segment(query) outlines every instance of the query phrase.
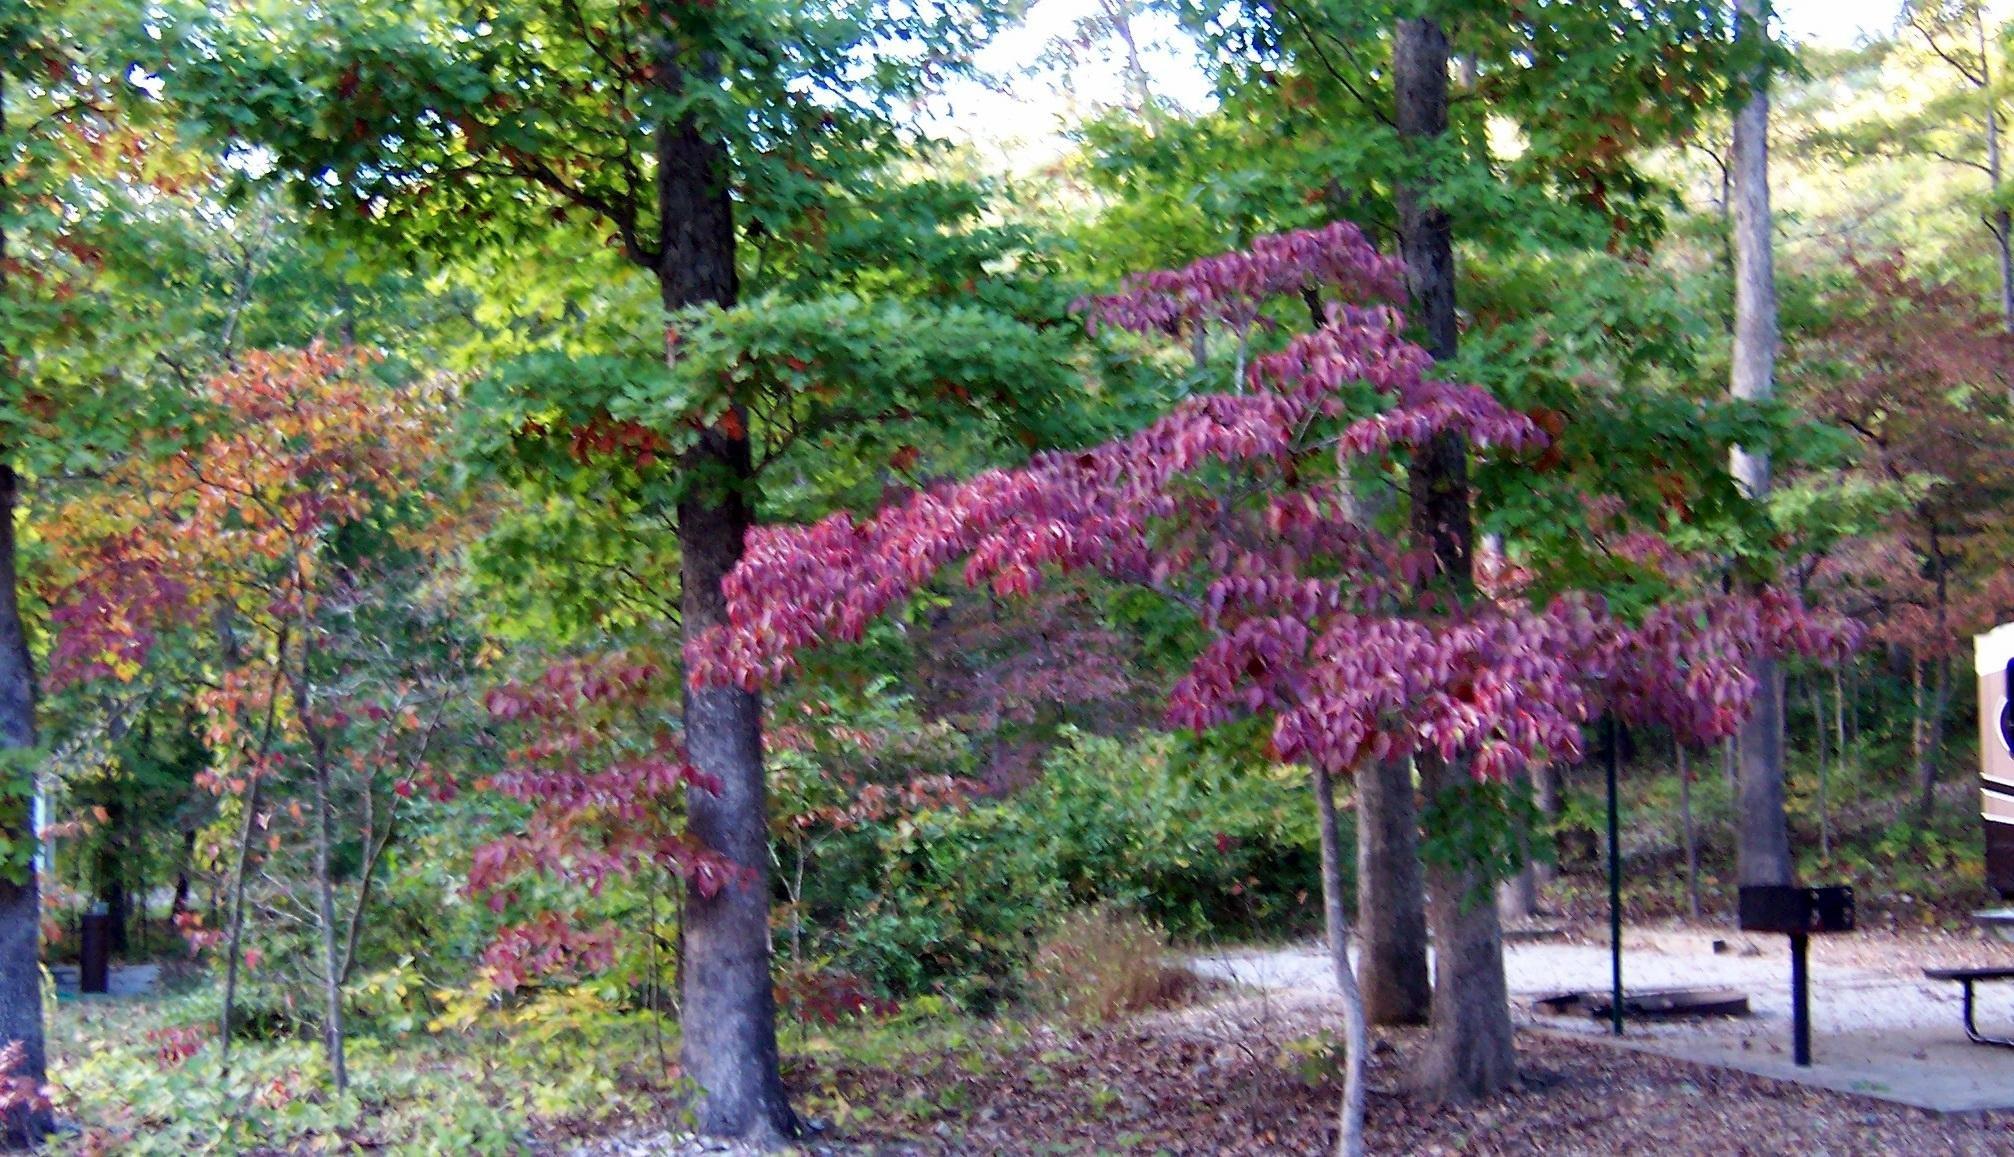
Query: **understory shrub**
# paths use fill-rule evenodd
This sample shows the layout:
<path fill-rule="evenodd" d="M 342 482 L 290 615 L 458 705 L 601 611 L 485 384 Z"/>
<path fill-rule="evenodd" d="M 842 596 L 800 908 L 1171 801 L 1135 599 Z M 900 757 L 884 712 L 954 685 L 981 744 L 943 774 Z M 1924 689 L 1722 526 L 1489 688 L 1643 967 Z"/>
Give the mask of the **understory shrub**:
<path fill-rule="evenodd" d="M 1047 763 L 1041 780 L 1010 801 L 1076 907 L 1111 901 L 1134 908 L 1180 940 L 1276 938 L 1304 933 L 1320 922 L 1319 851 L 1306 772 L 1293 767 L 1245 764 L 1183 736 L 1150 733 L 1123 740 L 1072 733 Z"/>
<path fill-rule="evenodd" d="M 895 998 L 936 991 L 980 1013 L 1023 994 L 1023 975 L 1042 934 L 1074 909 L 1116 904 L 1187 941 L 1289 936 L 1305 932 L 1319 920 L 1318 850 L 1304 775 L 1294 769 L 1239 766 L 1182 738 L 1150 733 L 1124 740 L 1068 732 L 1039 781 L 1011 797 L 901 812 L 806 840 L 802 870 L 789 858 L 788 874 L 802 882 L 789 944 L 798 964 L 858 975 Z"/>
<path fill-rule="evenodd" d="M 1067 913 L 1038 945 L 1026 971 L 1027 1001 L 1038 1011 L 1074 1020 L 1102 1023 L 1134 1012 L 1180 1004 L 1193 994 L 1197 982 L 1193 973 L 1167 963 L 1167 936 L 1147 919 L 1111 904 L 1102 904 Z"/>

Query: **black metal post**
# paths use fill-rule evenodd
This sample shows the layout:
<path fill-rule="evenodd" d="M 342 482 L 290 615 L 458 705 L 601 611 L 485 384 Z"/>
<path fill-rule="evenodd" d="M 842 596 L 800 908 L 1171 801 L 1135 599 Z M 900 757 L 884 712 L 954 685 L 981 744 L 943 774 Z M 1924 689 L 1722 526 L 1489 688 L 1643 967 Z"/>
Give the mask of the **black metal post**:
<path fill-rule="evenodd" d="M 106 904 L 100 903 L 84 914 L 81 921 L 80 950 L 80 992 L 92 994 L 106 994 L 109 990 L 109 967 L 111 920 Z"/>
<path fill-rule="evenodd" d="M 1793 1053 L 1795 1066 L 1806 1067 L 1811 1064 L 1810 1031 L 1807 978 L 1807 958 L 1808 934 L 1799 932 L 1789 934 L 1791 950 L 1791 981 L 1793 1009 Z"/>
<path fill-rule="evenodd" d="M 1607 716 L 1607 746 L 1606 769 L 1609 906 L 1611 944 L 1612 992 L 1611 1026 L 1613 1034 L 1620 1036 L 1624 1030 L 1624 1005 L 1622 964 L 1621 891 L 1619 845 L 1619 819 L 1618 774 L 1620 737 L 1619 724 L 1612 713 Z"/>

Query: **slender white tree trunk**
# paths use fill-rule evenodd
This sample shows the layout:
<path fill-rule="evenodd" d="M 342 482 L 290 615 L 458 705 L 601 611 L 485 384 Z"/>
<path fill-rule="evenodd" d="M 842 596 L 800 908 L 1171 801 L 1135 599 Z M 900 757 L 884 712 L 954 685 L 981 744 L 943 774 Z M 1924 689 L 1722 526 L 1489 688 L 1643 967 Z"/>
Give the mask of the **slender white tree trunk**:
<path fill-rule="evenodd" d="M 1336 1154 L 1340 1157 L 1360 1157 L 1364 1152 L 1365 1072 L 1369 1043 L 1365 1007 L 1349 958 L 1350 933 L 1343 902 L 1342 852 L 1331 778 L 1325 770 L 1317 770 L 1311 779 L 1318 807 L 1323 896 L 1327 936 L 1335 978 L 1344 1008 L 1347 1055 L 1343 1096 L 1339 1108 Z"/>

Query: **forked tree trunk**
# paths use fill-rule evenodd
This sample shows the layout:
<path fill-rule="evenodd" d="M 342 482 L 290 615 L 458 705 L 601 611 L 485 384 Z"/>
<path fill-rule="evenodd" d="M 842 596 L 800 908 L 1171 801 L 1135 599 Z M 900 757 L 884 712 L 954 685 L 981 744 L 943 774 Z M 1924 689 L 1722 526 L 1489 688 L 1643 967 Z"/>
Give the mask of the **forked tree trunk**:
<path fill-rule="evenodd" d="M 736 866 L 739 878 L 720 888 L 696 877 L 688 882 L 684 914 L 681 982 L 684 1068 L 700 1088 L 696 1127 L 705 1136 L 740 1138 L 759 1145 L 780 1145 L 801 1131 L 781 1080 L 770 964 L 768 841 L 760 698 L 737 688 L 718 686 L 683 691 L 684 740 L 691 763 L 720 783 L 718 793 L 695 788 L 687 793 L 689 835 Z M 657 188 L 660 225 L 658 279 L 666 311 L 707 303 L 732 306 L 737 299 L 736 246 L 727 151 L 689 115 L 657 129 Z M 741 558 L 753 519 L 754 468 L 745 412 L 735 407 L 732 419 L 708 428 L 682 462 L 685 489 L 678 506 L 682 631 L 687 642 L 727 620 L 727 602 L 721 582 Z M 659 45 L 655 81 L 671 95 L 683 95 L 686 81 L 672 46 Z M 667 336 L 668 357 L 677 358 L 675 333 Z"/>
<path fill-rule="evenodd" d="M 1369 1023 L 1381 1025 L 1425 1025 L 1431 1006 L 1431 976 L 1428 962 L 1424 880 L 1419 853 L 1419 818 L 1410 761 L 1400 759 L 1373 763 L 1360 770 L 1356 781 L 1358 882 L 1358 915 L 1362 942 L 1357 977 Z"/>
<path fill-rule="evenodd" d="M 1317 802 L 1325 924 L 1333 971 L 1344 1010 L 1347 1055 L 1343 1096 L 1339 1107 L 1337 1157 L 1360 1157 L 1364 1150 L 1366 1091 L 1365 1073 L 1369 1046 L 1368 1026 L 1363 999 L 1349 961 L 1350 932 L 1343 900 L 1342 853 L 1333 784 L 1327 771 L 1318 767 L 1310 780 Z"/>
<path fill-rule="evenodd" d="M 1498 1092 L 1515 1080 L 1515 1057 L 1503 966 L 1501 929 L 1488 880 L 1475 865 L 1429 864 L 1425 872 L 1429 921 L 1436 947 L 1430 1033 L 1419 1075 L 1423 1090 L 1442 1101 L 1464 1101 Z M 1460 437 L 1442 434 L 1414 451 L 1408 478 L 1414 544 L 1434 557 L 1439 573 L 1428 580 L 1446 595 L 1465 600 L 1473 593 L 1473 546 L 1466 445 Z M 1456 353 L 1455 274 L 1451 221 L 1417 178 L 1398 187 L 1401 250 L 1413 314 L 1425 331 L 1424 347 L 1439 361 Z M 1409 18 L 1397 21 L 1392 49 L 1397 129 L 1424 153 L 1438 146 L 1448 131 L 1449 45 L 1442 26 L 1433 19 Z M 1423 792 L 1430 802 L 1466 774 L 1466 768 L 1429 756 L 1418 761 Z"/>
<path fill-rule="evenodd" d="M 1760 65 L 1749 79 L 1753 88 L 1735 116 L 1733 138 L 1735 313 L 1731 393 L 1737 400 L 1766 401 L 1773 396 L 1773 373 L 1777 342 L 1777 317 L 1768 168 L 1769 103 L 1766 74 Z M 1739 742 L 1738 875 L 1743 884 L 1790 884 L 1793 873 L 1786 816 L 1782 733 L 1783 687 L 1781 668 L 1774 660 L 1758 660 L 1751 669 L 1758 686 L 1750 716 L 1744 721 Z M 1769 494 L 1771 467 L 1766 453 L 1750 454 L 1737 446 L 1731 464 L 1736 481 L 1750 497 L 1760 502 Z M 1768 0 L 1736 0 L 1737 37 L 1751 41 L 1767 37 Z"/>

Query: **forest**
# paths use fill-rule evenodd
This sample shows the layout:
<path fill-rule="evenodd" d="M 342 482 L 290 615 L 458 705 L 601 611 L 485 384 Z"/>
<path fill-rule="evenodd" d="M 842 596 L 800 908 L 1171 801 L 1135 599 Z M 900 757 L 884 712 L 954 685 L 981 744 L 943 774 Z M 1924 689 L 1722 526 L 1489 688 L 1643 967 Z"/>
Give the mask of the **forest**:
<path fill-rule="evenodd" d="M 1850 884 L 1874 944 L 1982 947 L 1969 913 L 1996 903 L 1981 820 L 1973 639 L 2014 615 L 2014 194 L 2005 171 L 2014 10 L 1986 0 L 1886 0 L 1858 39 L 1801 37 L 1758 0 L 0 0 L 0 1145 L 49 1153 L 1275 1153 L 1628 1151 L 1603 1098 L 1640 1088 L 1683 1123 L 1669 1151 L 2006 1151 L 2014 1113 L 1947 1125 L 1814 1099 L 1530 1032 L 1505 943 L 1540 932 L 1609 943 L 1607 856 L 1629 927 L 1729 934 L 1739 885 Z M 1277 1008 L 1197 962 L 1289 944 L 1325 961 L 1318 992 Z M 1606 835 L 1603 761 L 1620 765 L 1618 836 Z"/>

